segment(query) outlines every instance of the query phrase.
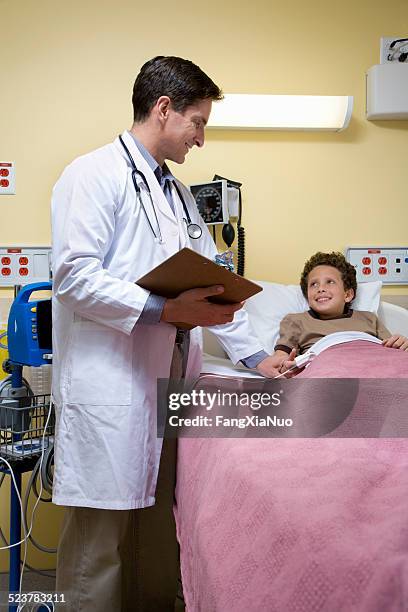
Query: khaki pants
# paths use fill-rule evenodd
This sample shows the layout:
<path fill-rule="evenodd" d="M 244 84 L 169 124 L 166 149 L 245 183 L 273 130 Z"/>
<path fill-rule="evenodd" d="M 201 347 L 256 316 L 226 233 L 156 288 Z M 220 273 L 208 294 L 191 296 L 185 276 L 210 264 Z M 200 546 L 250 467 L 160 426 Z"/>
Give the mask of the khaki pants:
<path fill-rule="evenodd" d="M 65 515 L 58 550 L 56 591 L 64 594 L 66 604 L 58 607 L 62 612 L 173 612 L 178 591 L 179 569 L 179 553 L 173 511 L 174 492 L 176 477 L 177 440 L 164 440 L 157 485 L 155 506 L 136 510 L 106 510 L 77 507 L 67 507 Z M 169 377 L 177 381 L 184 376 L 189 342 L 188 337 L 175 344 Z M 182 599 L 181 580 L 178 597 Z"/>
<path fill-rule="evenodd" d="M 66 605 L 58 607 L 63 612 L 169 612 L 174 610 L 178 579 L 178 552 L 172 508 L 173 502 L 175 479 L 176 440 L 164 440 L 156 496 L 156 506 L 135 510 L 103 510 L 90 508 L 68 507 L 66 511 L 58 550 L 56 591 L 64 593 Z"/>

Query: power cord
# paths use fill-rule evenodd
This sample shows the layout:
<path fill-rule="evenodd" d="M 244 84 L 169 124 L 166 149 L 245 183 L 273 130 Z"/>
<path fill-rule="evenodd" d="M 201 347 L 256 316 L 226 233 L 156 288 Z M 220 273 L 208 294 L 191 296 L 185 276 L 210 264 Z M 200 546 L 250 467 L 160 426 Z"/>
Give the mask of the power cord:
<path fill-rule="evenodd" d="M 21 517 L 23 528 L 25 535 L 23 539 L 18 542 L 12 544 L 8 544 L 8 545 L 4 547 L 0 547 L 0 550 L 5 550 L 22 544 L 26 545 L 27 535 L 25 531 L 25 524 L 23 512 L 23 506 L 20 493 L 19 493 L 13 470 L 9 462 L 4 458 L 0 456 L 0 461 L 6 464 L 12 478 L 12 480 L 20 505 Z"/>
<path fill-rule="evenodd" d="M 245 270 L 245 229 L 241 226 L 242 214 L 242 198 L 241 189 L 239 189 L 239 214 L 237 222 L 238 244 L 237 272 L 239 276 L 244 276 Z"/>
<path fill-rule="evenodd" d="M 403 38 L 401 39 L 397 39 L 392 41 L 389 48 L 392 49 L 393 49 L 396 44 L 401 42 L 405 42 L 408 41 L 408 38 Z"/>
<path fill-rule="evenodd" d="M 50 483 L 48 472 L 48 465 L 53 459 L 53 447 L 48 447 L 44 452 L 42 459 L 42 463 L 40 465 L 41 458 L 36 464 L 32 472 L 28 483 L 23 505 L 24 517 L 27 526 L 28 503 L 31 491 L 32 489 L 38 501 L 42 501 L 49 504 L 52 501 L 51 497 L 45 498 L 40 496 L 43 489 L 52 494 L 52 479 Z M 41 551 L 48 553 L 55 554 L 58 550 L 55 548 L 49 548 L 37 542 L 31 534 L 28 537 L 34 546 Z M 39 495 L 36 484 L 38 476 L 41 484 L 41 491 Z M 43 481 L 43 473 L 45 480 Z"/>
<path fill-rule="evenodd" d="M 311 361 L 315 358 L 316 354 L 310 350 L 305 353 L 294 358 L 294 365 L 275 377 L 273 379 L 278 379 L 284 377 L 286 377 L 287 373 L 292 371 L 299 370 L 309 365 Z"/>
<path fill-rule="evenodd" d="M 0 457 L 0 459 L 8 468 L 18 499 L 20 506 L 21 520 L 24 536 L 20 541 L 0 548 L 0 550 L 5 550 L 21 544 L 24 544 L 24 553 L 20 575 L 19 594 L 21 599 L 22 586 L 24 571 L 27 566 L 26 562 L 27 552 L 27 542 L 29 538 L 34 542 L 31 534 L 33 528 L 35 512 L 41 499 L 44 487 L 40 478 L 40 492 L 37 496 L 31 515 L 30 527 L 27 532 L 27 526 L 26 515 L 23 509 L 23 503 L 18 489 L 13 470 L 10 464 L 4 457 Z M 51 399 L 46 422 L 43 429 L 40 458 L 36 465 L 34 481 L 38 472 L 42 475 L 42 469 L 45 453 L 45 439 L 49 422 L 53 408 L 53 400 Z M 17 606 L 17 612 L 21 612 L 25 607 L 27 602 Z M 31 487 L 30 487 L 26 496 L 24 508 L 27 511 L 28 498 Z M 55 609 L 52 603 L 52 609 L 45 603 L 41 603 L 51 612 Z M 1 478 L 0 487 L 4 479 L 5 478 Z M 41 547 L 40 550 L 43 550 L 47 547 Z M 34 544 L 38 547 L 38 543 Z M 49 552 L 48 548 L 45 552 Z M 34 591 L 33 594 L 38 593 Z M 33 477 L 32 475 L 30 481 Z"/>
<path fill-rule="evenodd" d="M 49 446 L 45 451 L 42 467 L 42 472 L 41 476 L 44 489 L 51 494 L 52 492 L 52 480 L 51 465 L 53 461 L 53 446 Z M 27 486 L 26 493 L 23 506 L 24 510 L 24 515 L 25 527 L 27 531 L 28 500 L 32 489 L 37 499 L 39 497 L 36 485 L 36 479 L 31 478 Z M 48 548 L 40 544 L 30 534 L 29 538 L 34 546 L 41 551 L 53 554 L 57 553 L 57 549 Z M 51 574 L 43 570 L 40 570 L 26 563 L 26 567 L 31 571 L 45 577 L 55 578 L 55 573 Z M 9 543 L 7 540 L 1 527 L 0 528 L 0 539 L 4 545 L 4 549 L 10 548 Z M 38 477 L 39 470 L 40 458 L 33 470 Z M 3 473 L 0 476 L 0 489 L 2 485 L 6 475 L 7 474 Z M 45 498 L 41 497 L 40 500 L 46 502 L 52 502 L 51 498 Z"/>
<path fill-rule="evenodd" d="M 408 53 L 406 50 L 407 45 L 405 44 L 401 45 L 400 43 L 408 43 L 408 38 L 402 38 L 398 39 L 392 41 L 389 47 L 389 49 L 393 51 L 387 55 L 387 60 L 392 62 L 393 61 L 398 60 L 398 62 L 404 63 L 408 57 Z M 398 45 L 398 47 L 395 46 Z"/>

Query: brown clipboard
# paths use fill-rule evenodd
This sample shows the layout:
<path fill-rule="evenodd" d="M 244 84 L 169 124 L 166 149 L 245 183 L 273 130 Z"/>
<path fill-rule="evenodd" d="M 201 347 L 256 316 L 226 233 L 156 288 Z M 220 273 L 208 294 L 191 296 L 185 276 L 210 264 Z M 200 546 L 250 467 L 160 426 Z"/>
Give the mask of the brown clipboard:
<path fill-rule="evenodd" d="M 262 287 L 226 269 L 189 248 L 183 248 L 137 281 L 137 285 L 155 294 L 168 298 L 174 298 L 184 291 L 192 289 L 220 285 L 224 285 L 224 292 L 219 295 L 208 297 L 209 301 L 217 303 L 235 303 L 240 302 L 262 291 Z"/>

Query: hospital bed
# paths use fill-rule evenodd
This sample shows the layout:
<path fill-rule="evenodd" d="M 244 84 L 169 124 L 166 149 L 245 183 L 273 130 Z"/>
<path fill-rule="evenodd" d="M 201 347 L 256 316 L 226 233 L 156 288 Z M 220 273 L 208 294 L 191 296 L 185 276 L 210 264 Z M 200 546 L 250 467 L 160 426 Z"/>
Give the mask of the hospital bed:
<path fill-rule="evenodd" d="M 247 301 L 246 308 L 252 325 L 259 338 L 267 345 L 265 347 L 269 352 L 273 351 L 278 335 L 280 322 L 286 314 L 307 310 L 307 303 L 302 294 L 299 285 L 284 285 L 260 281 L 254 281 L 263 287 L 263 291 Z M 394 333 L 398 332 L 408 337 L 408 310 L 384 300 L 380 300 L 381 282 L 358 283 L 357 299 L 353 301 L 353 309 L 375 312 L 390 332 Z M 215 337 L 205 328 L 203 332 L 204 342 L 204 351 L 202 372 L 221 372 L 221 368 L 225 368 L 225 373 L 235 374 L 235 369 Z M 238 369 L 243 371 L 248 370 L 243 366 L 238 366 Z"/>
<path fill-rule="evenodd" d="M 187 610 L 191 612 L 328 612 L 339 611 L 374 612 L 407 611 L 408 591 L 408 440 L 404 438 L 337 438 L 258 439 L 201 439 L 181 438 L 179 442 L 175 514 L 181 551 L 181 566 Z M 249 316 L 257 332 L 266 344 L 275 340 L 265 334 L 273 319 L 284 316 L 283 310 L 296 307 L 294 301 L 302 299 L 295 287 L 283 309 L 283 286 L 265 284 L 266 290 L 247 303 Z M 398 358 L 396 379 L 384 380 L 377 395 L 371 379 L 367 379 L 366 408 L 388 405 L 391 394 L 408 408 L 408 353 L 380 347 L 391 359 Z M 391 332 L 399 332 L 408 336 L 408 311 L 379 299 L 379 287 L 354 307 L 375 310 Z M 206 331 L 203 372 L 230 376 L 238 380 L 246 371 L 239 366 L 233 366 Z M 320 376 L 322 366 L 318 364 L 317 371 Z M 278 312 L 271 312 L 274 303 Z"/>

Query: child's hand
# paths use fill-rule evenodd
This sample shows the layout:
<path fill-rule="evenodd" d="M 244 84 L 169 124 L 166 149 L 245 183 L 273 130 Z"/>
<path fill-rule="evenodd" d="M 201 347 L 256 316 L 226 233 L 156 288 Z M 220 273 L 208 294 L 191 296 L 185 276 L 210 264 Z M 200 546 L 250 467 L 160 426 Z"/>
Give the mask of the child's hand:
<path fill-rule="evenodd" d="M 399 349 L 401 350 L 408 351 L 408 338 L 405 338 L 407 337 L 401 335 L 395 334 L 390 337 L 382 342 L 383 346 L 391 348 Z"/>
<path fill-rule="evenodd" d="M 266 377 L 271 378 L 275 378 L 280 375 L 285 371 L 282 367 L 284 362 L 289 364 L 289 359 L 292 364 L 294 364 L 293 360 L 296 355 L 296 349 L 292 349 L 291 353 L 289 355 L 284 351 L 279 350 L 274 352 L 274 354 L 267 357 L 263 360 L 256 366 L 256 370 Z"/>
<path fill-rule="evenodd" d="M 298 373 L 299 369 L 291 370 L 292 367 L 296 366 L 296 364 L 294 360 L 297 352 L 295 348 L 294 348 L 288 356 L 288 359 L 282 362 L 279 371 L 281 374 L 285 373 L 285 377 L 288 378 L 292 377 L 296 374 Z"/>

